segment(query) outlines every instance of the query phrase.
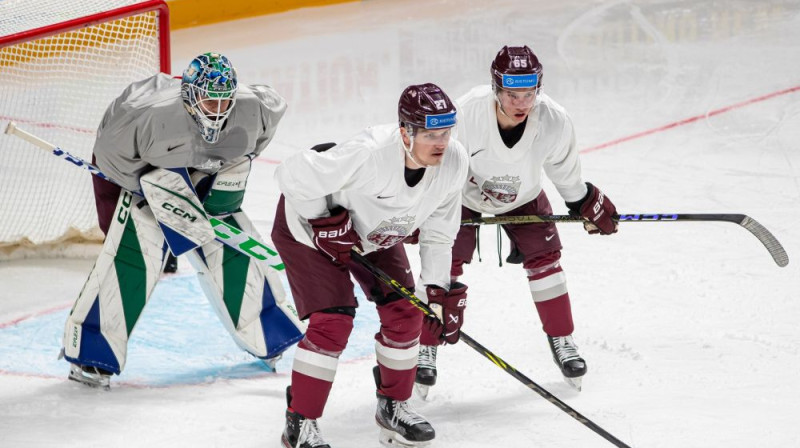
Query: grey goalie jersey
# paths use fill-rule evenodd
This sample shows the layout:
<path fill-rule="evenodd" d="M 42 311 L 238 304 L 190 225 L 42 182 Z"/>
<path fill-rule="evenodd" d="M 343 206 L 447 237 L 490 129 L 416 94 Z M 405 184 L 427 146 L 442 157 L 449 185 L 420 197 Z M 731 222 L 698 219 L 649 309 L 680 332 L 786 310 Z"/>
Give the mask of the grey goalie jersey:
<path fill-rule="evenodd" d="M 159 74 L 130 85 L 108 108 L 98 128 L 94 151 L 97 166 L 104 173 L 127 190 L 140 191 L 139 178 L 153 167 L 162 168 L 192 168 L 213 174 L 226 164 L 243 156 L 260 154 L 271 140 L 286 109 L 286 102 L 273 88 L 261 85 L 249 86 L 239 84 L 235 105 L 216 143 L 210 144 L 203 140 L 194 121 L 185 110 L 180 91 L 181 81 L 164 74 Z"/>

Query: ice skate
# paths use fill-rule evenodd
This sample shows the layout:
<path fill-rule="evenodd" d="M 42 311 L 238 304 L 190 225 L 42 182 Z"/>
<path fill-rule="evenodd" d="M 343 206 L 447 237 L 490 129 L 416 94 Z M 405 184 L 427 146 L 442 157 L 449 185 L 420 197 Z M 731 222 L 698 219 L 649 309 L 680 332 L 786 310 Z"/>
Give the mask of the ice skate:
<path fill-rule="evenodd" d="M 383 446 L 392 448 L 401 447 L 425 447 L 435 438 L 435 431 L 427 420 L 410 407 L 408 401 L 400 401 L 389 398 L 377 392 L 378 403 L 376 415 L 376 421 L 380 428 L 379 441 Z"/>
<path fill-rule="evenodd" d="M 426 401 L 430 387 L 436 384 L 437 374 L 436 364 L 437 346 L 420 345 L 420 352 L 418 356 L 418 364 L 414 387 L 415 394 L 422 399 Z"/>
<path fill-rule="evenodd" d="M 316 419 L 308 419 L 293 411 L 289 404 L 291 401 L 290 387 L 287 387 L 286 395 L 287 399 L 286 422 L 284 431 L 281 438 L 283 448 L 332 448 L 323 439 L 319 428 Z"/>
<path fill-rule="evenodd" d="M 580 391 L 582 387 L 582 377 L 587 373 L 587 368 L 585 360 L 581 358 L 574 343 L 572 335 L 560 337 L 554 337 L 548 336 L 548 340 L 553 356 L 554 361 L 561 371 L 567 384 Z"/>
<path fill-rule="evenodd" d="M 427 420 L 411 408 L 407 400 L 401 401 L 389 398 L 381 393 L 381 378 L 379 366 L 375 366 L 372 371 L 377 389 L 377 401 L 376 422 L 380 428 L 379 441 L 383 446 L 391 448 L 400 447 L 425 447 L 435 436 L 435 431 Z"/>
<path fill-rule="evenodd" d="M 70 364 L 70 371 L 68 377 L 69 380 L 75 381 L 93 388 L 100 388 L 106 390 L 110 390 L 110 378 L 112 373 L 105 370 L 91 366 L 82 366 L 75 364 Z"/>

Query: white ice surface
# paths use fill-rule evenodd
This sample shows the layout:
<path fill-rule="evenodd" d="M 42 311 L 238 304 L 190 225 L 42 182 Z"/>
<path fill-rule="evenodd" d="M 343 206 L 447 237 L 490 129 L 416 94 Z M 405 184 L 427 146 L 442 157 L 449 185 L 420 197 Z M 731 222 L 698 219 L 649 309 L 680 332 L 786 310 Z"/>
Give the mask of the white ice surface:
<path fill-rule="evenodd" d="M 277 198 L 272 162 L 319 142 L 340 140 L 371 124 L 394 121 L 398 93 L 411 83 L 434 81 L 455 97 L 488 79 L 488 64 L 502 44 L 531 44 L 545 66 L 544 88 L 574 116 L 580 148 L 587 149 L 696 116 L 698 120 L 583 154 L 584 177 L 602 188 L 623 213 L 748 213 L 781 240 L 791 259 L 788 268 L 778 268 L 758 241 L 741 227 L 722 223 L 624 223 L 614 237 L 589 237 L 574 223 L 559 226 L 576 325 L 575 338 L 590 367 L 580 394 L 567 388 L 552 362 L 520 267 L 498 266 L 493 226 L 482 229 L 482 262 L 469 266 L 463 280 L 471 289 L 465 331 L 529 377 L 629 446 L 645 448 L 704 447 L 800 447 L 800 390 L 794 375 L 800 370 L 800 233 L 800 90 L 745 104 L 741 103 L 800 85 L 800 5 L 795 1 L 697 1 L 371 0 L 173 32 L 173 66 L 176 73 L 197 53 L 224 51 L 238 68 L 241 82 L 273 84 L 291 105 L 274 142 L 255 166 L 245 206 L 264 236 L 269 234 Z M 67 364 L 56 359 L 63 319 L 91 267 L 92 260 L 22 260 L 0 265 L 0 447 L 277 447 L 283 426 L 284 390 L 289 381 L 290 359 L 283 360 L 277 375 L 251 372 L 251 361 L 231 344 L 210 349 L 191 337 L 183 315 L 229 342 L 218 321 L 198 316 L 211 310 L 192 286 L 191 269 L 183 259 L 179 274 L 163 280 L 167 292 L 156 294 L 132 337 L 139 353 L 109 392 L 88 390 L 66 380 Z M 420 409 L 437 428 L 436 447 L 603 447 L 612 445 L 462 344 L 440 350 L 440 382 Z M 372 304 L 362 303 L 363 319 L 342 362 L 321 425 L 327 441 L 336 448 L 377 446 L 371 369 L 375 362 L 367 344 L 375 330 Z M 546 186 L 557 213 L 566 212 L 557 192 Z M 177 345 L 164 353 L 158 339 Z"/>

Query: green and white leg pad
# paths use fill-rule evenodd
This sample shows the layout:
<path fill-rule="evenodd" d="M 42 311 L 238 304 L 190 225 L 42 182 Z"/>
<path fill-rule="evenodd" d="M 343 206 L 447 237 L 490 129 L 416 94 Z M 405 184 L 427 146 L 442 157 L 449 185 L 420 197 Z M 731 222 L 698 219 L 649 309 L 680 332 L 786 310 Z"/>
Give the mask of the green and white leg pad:
<path fill-rule="evenodd" d="M 300 321 L 294 308 L 287 300 L 280 277 L 276 271 L 265 264 L 216 241 L 212 241 L 187 255 L 196 271 L 202 288 L 222 322 L 240 347 L 255 356 L 266 360 L 276 357 L 303 337 L 306 325 Z M 222 219 L 226 223 L 242 230 L 260 239 L 252 223 L 243 212 L 236 212 Z"/>
<path fill-rule="evenodd" d="M 116 211 L 101 252 L 67 319 L 63 340 L 64 354 L 67 360 L 75 364 L 94 367 L 118 374 L 125 366 L 128 339 L 159 278 L 166 248 L 163 235 L 149 207 L 143 204 L 143 199 L 123 190 L 118 201 Z"/>

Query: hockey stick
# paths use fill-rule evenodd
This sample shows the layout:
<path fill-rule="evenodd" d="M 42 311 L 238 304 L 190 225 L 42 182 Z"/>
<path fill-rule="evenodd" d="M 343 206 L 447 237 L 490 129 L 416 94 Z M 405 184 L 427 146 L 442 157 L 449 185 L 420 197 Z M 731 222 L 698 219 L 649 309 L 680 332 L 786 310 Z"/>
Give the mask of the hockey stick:
<path fill-rule="evenodd" d="M 462 341 L 529 388 L 560 409 L 614 445 L 621 448 L 630 448 L 629 446 L 612 435 L 540 386 L 495 354 L 470 337 L 462 330 L 459 337 Z M 364 267 L 378 279 L 404 298 L 409 301 L 425 315 L 439 319 L 428 305 L 417 297 L 402 285 L 364 257 L 355 247 L 351 252 L 352 258 Z"/>
<path fill-rule="evenodd" d="M 216 240 L 250 257 L 266 262 L 272 268 L 279 271 L 284 270 L 284 265 L 277 252 L 241 230 L 210 215 L 208 219 L 216 236 Z M 10 122 L 5 130 L 6 134 L 17 136 L 42 149 L 49 151 L 54 155 L 79 167 L 88 171 L 93 175 L 112 183 L 117 184 L 95 166 L 79 157 L 72 155 L 58 147 L 16 126 L 15 122 Z M 138 192 L 131 192 L 139 196 L 143 196 Z"/>
<path fill-rule="evenodd" d="M 789 261 L 787 253 L 781 244 L 767 229 L 754 219 L 744 214 L 623 214 L 618 217 L 619 222 L 661 222 L 692 221 L 721 222 L 728 222 L 740 225 L 756 237 L 768 251 L 778 266 L 783 267 L 787 266 Z M 481 217 L 462 220 L 461 225 L 508 224 L 516 224 L 562 222 L 586 222 L 585 218 L 579 216 L 563 215 L 523 215 L 517 216 Z"/>

